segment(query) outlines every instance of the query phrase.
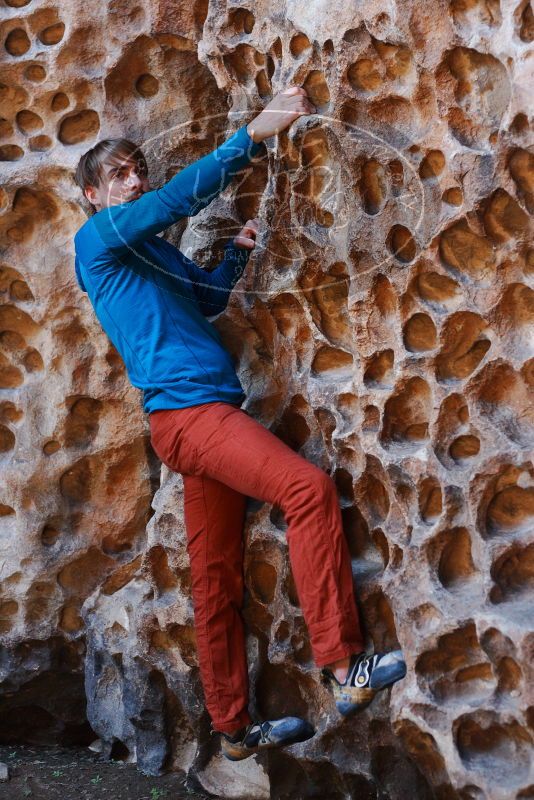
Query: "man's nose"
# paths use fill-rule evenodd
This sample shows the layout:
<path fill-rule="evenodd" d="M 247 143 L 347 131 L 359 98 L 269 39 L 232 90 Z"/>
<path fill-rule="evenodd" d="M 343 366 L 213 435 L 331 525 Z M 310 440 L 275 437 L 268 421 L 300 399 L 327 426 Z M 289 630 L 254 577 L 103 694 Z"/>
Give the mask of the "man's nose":
<path fill-rule="evenodd" d="M 140 176 L 138 175 L 136 170 L 132 168 L 129 172 L 127 178 L 127 185 L 132 188 L 136 188 L 140 187 L 142 182 Z"/>

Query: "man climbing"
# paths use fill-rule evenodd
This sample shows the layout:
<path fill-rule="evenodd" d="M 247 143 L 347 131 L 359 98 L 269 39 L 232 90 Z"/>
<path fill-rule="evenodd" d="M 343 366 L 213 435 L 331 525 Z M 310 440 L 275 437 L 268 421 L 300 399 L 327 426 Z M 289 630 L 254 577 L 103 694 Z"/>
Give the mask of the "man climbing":
<path fill-rule="evenodd" d="M 81 157 L 75 179 L 95 211 L 75 235 L 75 270 L 80 287 L 86 291 L 103 328 L 123 358 L 131 383 L 143 391 L 143 410 L 149 414 L 152 447 L 164 464 L 183 475 L 185 524 L 190 561 L 199 668 L 213 732 L 220 732 L 223 752 L 229 759 L 243 759 L 262 749 L 302 741 L 313 735 L 312 726 L 296 716 L 264 721 L 251 720 L 248 709 L 248 680 L 243 623 L 240 613 L 243 599 L 243 530 L 247 495 L 278 506 L 285 514 L 290 561 L 315 660 L 333 693 L 338 711 L 345 716 L 365 707 L 378 691 L 401 679 L 407 670 L 401 652 L 370 654 L 365 653 L 355 601 L 350 557 L 344 534 L 335 483 L 323 470 L 305 460 L 240 407 L 245 397 L 232 360 L 215 327 L 206 319 L 223 311 L 254 247 L 259 223 L 252 218 L 226 246 L 223 261 L 211 273 L 202 269 L 157 234 L 184 217 L 193 216 L 209 204 L 254 157 L 265 150 L 262 141 L 288 128 L 298 118 L 316 112 L 304 89 L 294 86 L 280 93 L 248 124 L 241 127 L 215 150 L 179 172 L 160 189 L 150 190 L 146 161 L 136 145 L 124 139 L 104 139 Z"/>

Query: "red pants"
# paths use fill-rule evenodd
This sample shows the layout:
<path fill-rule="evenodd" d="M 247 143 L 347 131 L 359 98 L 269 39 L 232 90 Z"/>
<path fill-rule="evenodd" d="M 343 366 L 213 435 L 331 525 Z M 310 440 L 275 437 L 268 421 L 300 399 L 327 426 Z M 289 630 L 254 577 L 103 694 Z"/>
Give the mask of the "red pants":
<path fill-rule="evenodd" d="M 243 599 L 243 529 L 247 496 L 278 505 L 288 523 L 287 534 L 290 562 L 316 665 L 322 666 L 364 649 L 354 597 L 350 557 L 343 529 L 336 487 L 327 473 L 300 456 L 238 406 L 224 402 L 211 402 L 186 408 L 153 411 L 150 415 L 151 441 L 156 454 L 168 468 L 183 475 L 184 491 L 184 512 L 190 560 L 198 658 L 206 705 L 215 729 L 229 733 L 251 721 L 248 711 L 248 680 L 243 623 L 240 613 Z"/>

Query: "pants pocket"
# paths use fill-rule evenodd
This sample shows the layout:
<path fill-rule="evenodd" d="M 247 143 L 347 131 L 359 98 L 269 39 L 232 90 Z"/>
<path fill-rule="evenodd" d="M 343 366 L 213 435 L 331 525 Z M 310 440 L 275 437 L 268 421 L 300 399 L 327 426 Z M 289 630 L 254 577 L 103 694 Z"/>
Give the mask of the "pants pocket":
<path fill-rule="evenodd" d="M 179 443 L 177 456 L 173 456 L 173 462 L 176 466 L 170 468 L 175 471 L 185 475 L 195 475 L 197 471 L 198 453 L 197 448 L 188 442 L 183 440 Z"/>
<path fill-rule="evenodd" d="M 159 458 L 170 470 L 184 474 L 195 474 L 198 458 L 198 449 L 188 439 L 179 428 L 175 426 L 166 424 L 166 420 L 162 419 L 159 423 L 162 427 L 151 427 L 151 445 Z"/>

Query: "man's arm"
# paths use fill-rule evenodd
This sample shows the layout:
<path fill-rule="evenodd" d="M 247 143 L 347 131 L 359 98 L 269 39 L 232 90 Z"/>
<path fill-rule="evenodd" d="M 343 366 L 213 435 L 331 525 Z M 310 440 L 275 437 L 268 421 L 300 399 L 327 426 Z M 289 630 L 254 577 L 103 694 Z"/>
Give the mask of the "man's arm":
<path fill-rule="evenodd" d="M 187 272 L 201 312 L 207 317 L 217 315 L 226 308 L 230 293 L 241 276 L 248 261 L 251 251 L 256 247 L 256 238 L 259 227 L 259 220 L 256 218 L 248 220 L 236 236 L 224 246 L 224 258 L 213 271 L 209 272 L 200 268 L 192 261 L 181 254 L 183 264 Z"/>
<path fill-rule="evenodd" d="M 224 258 L 211 273 L 200 268 L 192 261 L 184 256 L 183 262 L 194 292 L 197 298 L 200 310 L 204 316 L 208 317 L 217 315 L 223 311 L 227 306 L 231 291 L 242 275 L 250 255 L 250 251 L 244 248 L 236 246 L 232 241 L 224 246 Z"/>
<path fill-rule="evenodd" d="M 300 87 L 294 86 L 277 94 L 263 110 L 247 125 L 243 126 L 216 150 L 182 170 L 161 188 L 143 194 L 136 200 L 102 209 L 92 219 L 105 246 L 116 255 L 124 254 L 141 242 L 170 226 L 185 216 L 193 216 L 210 203 L 230 182 L 234 175 L 262 150 L 261 141 L 286 129 L 298 118 L 314 112 L 316 108 L 308 101 L 306 91 Z"/>
<path fill-rule="evenodd" d="M 92 218 L 100 236 L 107 248 L 117 255 L 123 254 L 143 241 L 170 226 L 184 216 L 194 216 L 224 190 L 234 176 L 256 155 L 263 149 L 260 141 L 253 141 L 247 130 L 247 126 L 243 126 L 215 150 L 179 172 L 161 188 L 144 193 L 137 200 L 103 209 Z"/>

